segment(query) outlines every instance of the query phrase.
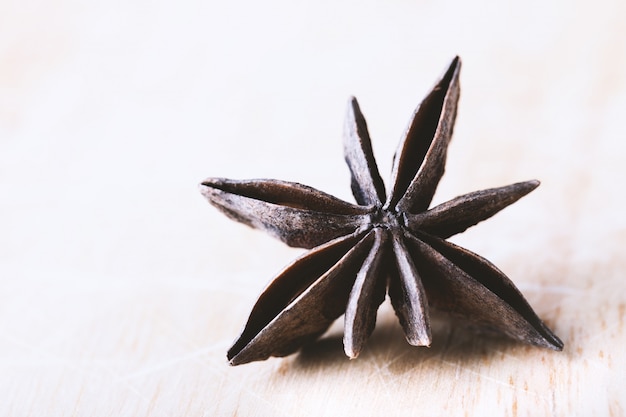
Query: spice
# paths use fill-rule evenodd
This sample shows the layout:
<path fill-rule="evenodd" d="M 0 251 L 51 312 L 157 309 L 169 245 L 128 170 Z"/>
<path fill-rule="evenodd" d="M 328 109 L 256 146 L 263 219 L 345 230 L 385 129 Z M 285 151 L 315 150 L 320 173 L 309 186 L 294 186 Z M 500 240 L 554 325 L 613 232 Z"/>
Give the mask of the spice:
<path fill-rule="evenodd" d="M 231 365 L 266 359 L 271 356 L 286 356 L 323 334 L 335 319 L 345 313 L 344 349 L 347 357 L 356 358 L 375 326 L 376 312 L 387 292 L 410 345 L 427 346 L 431 344 L 429 308 L 438 309 L 530 344 L 561 351 L 563 344 L 539 318 L 512 282 L 486 259 L 444 240 L 490 217 L 536 188 L 540 183 L 534 180 L 467 194 L 432 208 L 428 208 L 444 171 L 447 149 L 453 130 L 459 94 L 460 60 L 457 56 L 442 78 L 417 109 L 394 159 L 391 192 L 387 195 L 373 155 L 366 122 L 354 97 L 349 102 L 345 128 L 344 145 L 345 158 L 352 175 L 352 189 L 357 205 L 349 203 L 317 190 L 300 184 L 275 180 L 250 180 L 240 181 L 218 178 L 207 179 L 200 185 L 203 195 L 230 218 L 270 233 L 290 246 L 312 248 L 278 274 L 260 296 L 242 333 L 227 353 Z"/>

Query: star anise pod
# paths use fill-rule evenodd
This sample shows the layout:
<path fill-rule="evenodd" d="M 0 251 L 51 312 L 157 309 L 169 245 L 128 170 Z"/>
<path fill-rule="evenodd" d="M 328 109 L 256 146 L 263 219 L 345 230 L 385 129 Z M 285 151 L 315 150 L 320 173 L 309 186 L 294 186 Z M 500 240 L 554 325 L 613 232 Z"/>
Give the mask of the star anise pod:
<path fill-rule="evenodd" d="M 313 248 L 278 274 L 260 296 L 242 333 L 227 353 L 232 365 L 291 354 L 326 331 L 333 321 L 345 313 L 344 349 L 347 357 L 356 358 L 375 326 L 376 312 L 387 292 L 410 345 L 425 346 L 432 344 L 428 309 L 435 308 L 530 344 L 560 350 L 564 345 L 539 318 L 512 282 L 486 259 L 445 240 L 490 217 L 537 187 L 539 181 L 529 181 L 466 194 L 432 208 L 428 208 L 444 171 L 447 149 L 453 130 L 459 94 L 460 60 L 457 56 L 442 78 L 417 109 L 394 158 L 391 193 L 387 196 L 373 155 L 366 122 L 354 97 L 349 101 L 344 138 L 345 158 L 352 175 L 352 190 L 358 206 L 298 183 L 264 179 L 239 181 L 219 178 L 206 179 L 201 185 L 201 191 L 208 200 L 232 219 L 266 231 L 291 246 Z"/>

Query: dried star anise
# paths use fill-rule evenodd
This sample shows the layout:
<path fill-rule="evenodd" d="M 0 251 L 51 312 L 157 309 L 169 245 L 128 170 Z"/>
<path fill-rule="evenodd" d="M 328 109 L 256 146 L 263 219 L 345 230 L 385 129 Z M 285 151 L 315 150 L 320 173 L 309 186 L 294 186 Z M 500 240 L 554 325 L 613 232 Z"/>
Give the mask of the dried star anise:
<path fill-rule="evenodd" d="M 375 326 L 376 312 L 388 292 L 409 344 L 419 346 L 431 345 L 429 308 L 435 308 L 530 344 L 560 350 L 564 345 L 538 317 L 513 283 L 499 270 L 484 258 L 444 240 L 490 217 L 537 187 L 539 181 L 529 181 L 467 194 L 432 208 L 428 208 L 444 170 L 447 148 L 452 134 L 459 94 L 460 59 L 456 57 L 442 78 L 417 109 L 394 158 L 391 193 L 388 198 L 374 158 L 365 120 L 354 97 L 349 103 L 344 138 L 345 158 L 352 175 L 352 190 L 358 206 L 304 185 L 276 180 L 255 180 L 239 181 L 217 178 L 206 179 L 200 187 L 208 201 L 233 219 L 268 232 L 291 246 L 313 248 L 284 269 L 261 294 L 241 335 L 227 353 L 232 365 L 291 354 L 326 331 L 332 322 L 345 313 L 344 351 L 349 358 L 356 358 Z"/>

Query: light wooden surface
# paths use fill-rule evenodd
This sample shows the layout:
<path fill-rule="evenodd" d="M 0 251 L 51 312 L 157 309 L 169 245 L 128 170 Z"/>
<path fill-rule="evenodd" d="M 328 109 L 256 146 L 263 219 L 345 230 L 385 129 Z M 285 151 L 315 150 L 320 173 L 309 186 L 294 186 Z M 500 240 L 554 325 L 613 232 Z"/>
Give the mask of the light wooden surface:
<path fill-rule="evenodd" d="M 334 416 L 338 415 L 451 416 L 478 415 L 529 416 L 624 416 L 626 412 L 626 312 L 624 184 L 626 177 L 626 3 L 619 1 L 539 2 L 329 2 L 249 1 L 123 2 L 10 0 L 0 3 L 0 390 L 0 416 Z M 349 362 L 342 354 L 340 321 L 317 343 L 295 356 L 231 368 L 224 357 L 260 291 L 274 274 L 301 252 L 226 219 L 202 200 L 195 185 L 208 175 L 238 178 L 273 177 L 301 182 L 351 200 L 340 140 L 344 106 L 349 95 L 356 95 L 368 120 L 382 174 L 390 171 L 392 153 L 412 110 L 456 53 L 463 57 L 461 109 L 446 172 L 435 200 L 441 201 L 469 191 L 535 178 L 543 182 L 537 192 L 454 240 L 490 259 L 515 281 L 539 314 L 566 343 L 561 354 L 473 333 L 443 320 L 436 321 L 432 348 L 408 347 L 388 303 L 381 308 L 377 328 L 360 358 Z"/>

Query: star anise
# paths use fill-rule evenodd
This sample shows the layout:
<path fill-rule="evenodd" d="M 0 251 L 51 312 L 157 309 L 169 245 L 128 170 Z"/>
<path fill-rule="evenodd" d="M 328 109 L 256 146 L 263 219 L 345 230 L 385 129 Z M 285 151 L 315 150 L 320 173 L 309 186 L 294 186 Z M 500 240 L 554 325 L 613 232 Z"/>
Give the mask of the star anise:
<path fill-rule="evenodd" d="M 447 149 L 453 130 L 459 94 L 460 60 L 457 56 L 442 78 L 417 109 L 394 158 L 391 193 L 387 196 L 373 155 L 366 122 L 354 97 L 349 101 L 344 138 L 345 158 L 352 175 L 352 191 L 358 205 L 354 205 L 312 188 L 300 184 L 275 180 L 250 180 L 240 181 L 218 178 L 207 179 L 201 185 L 201 191 L 208 200 L 232 219 L 266 231 L 291 246 L 313 248 L 278 274 L 260 296 L 241 335 L 229 350 L 227 357 L 233 365 L 291 354 L 326 331 L 333 321 L 345 313 L 344 349 L 347 357 L 356 358 L 375 326 L 376 312 L 387 292 L 410 345 L 425 346 L 432 344 L 428 309 L 435 308 L 530 344 L 560 350 L 564 345 L 538 317 L 513 283 L 499 270 L 484 258 L 444 240 L 488 218 L 536 188 L 540 183 L 534 180 L 466 194 L 432 208 L 428 208 L 444 171 Z"/>

